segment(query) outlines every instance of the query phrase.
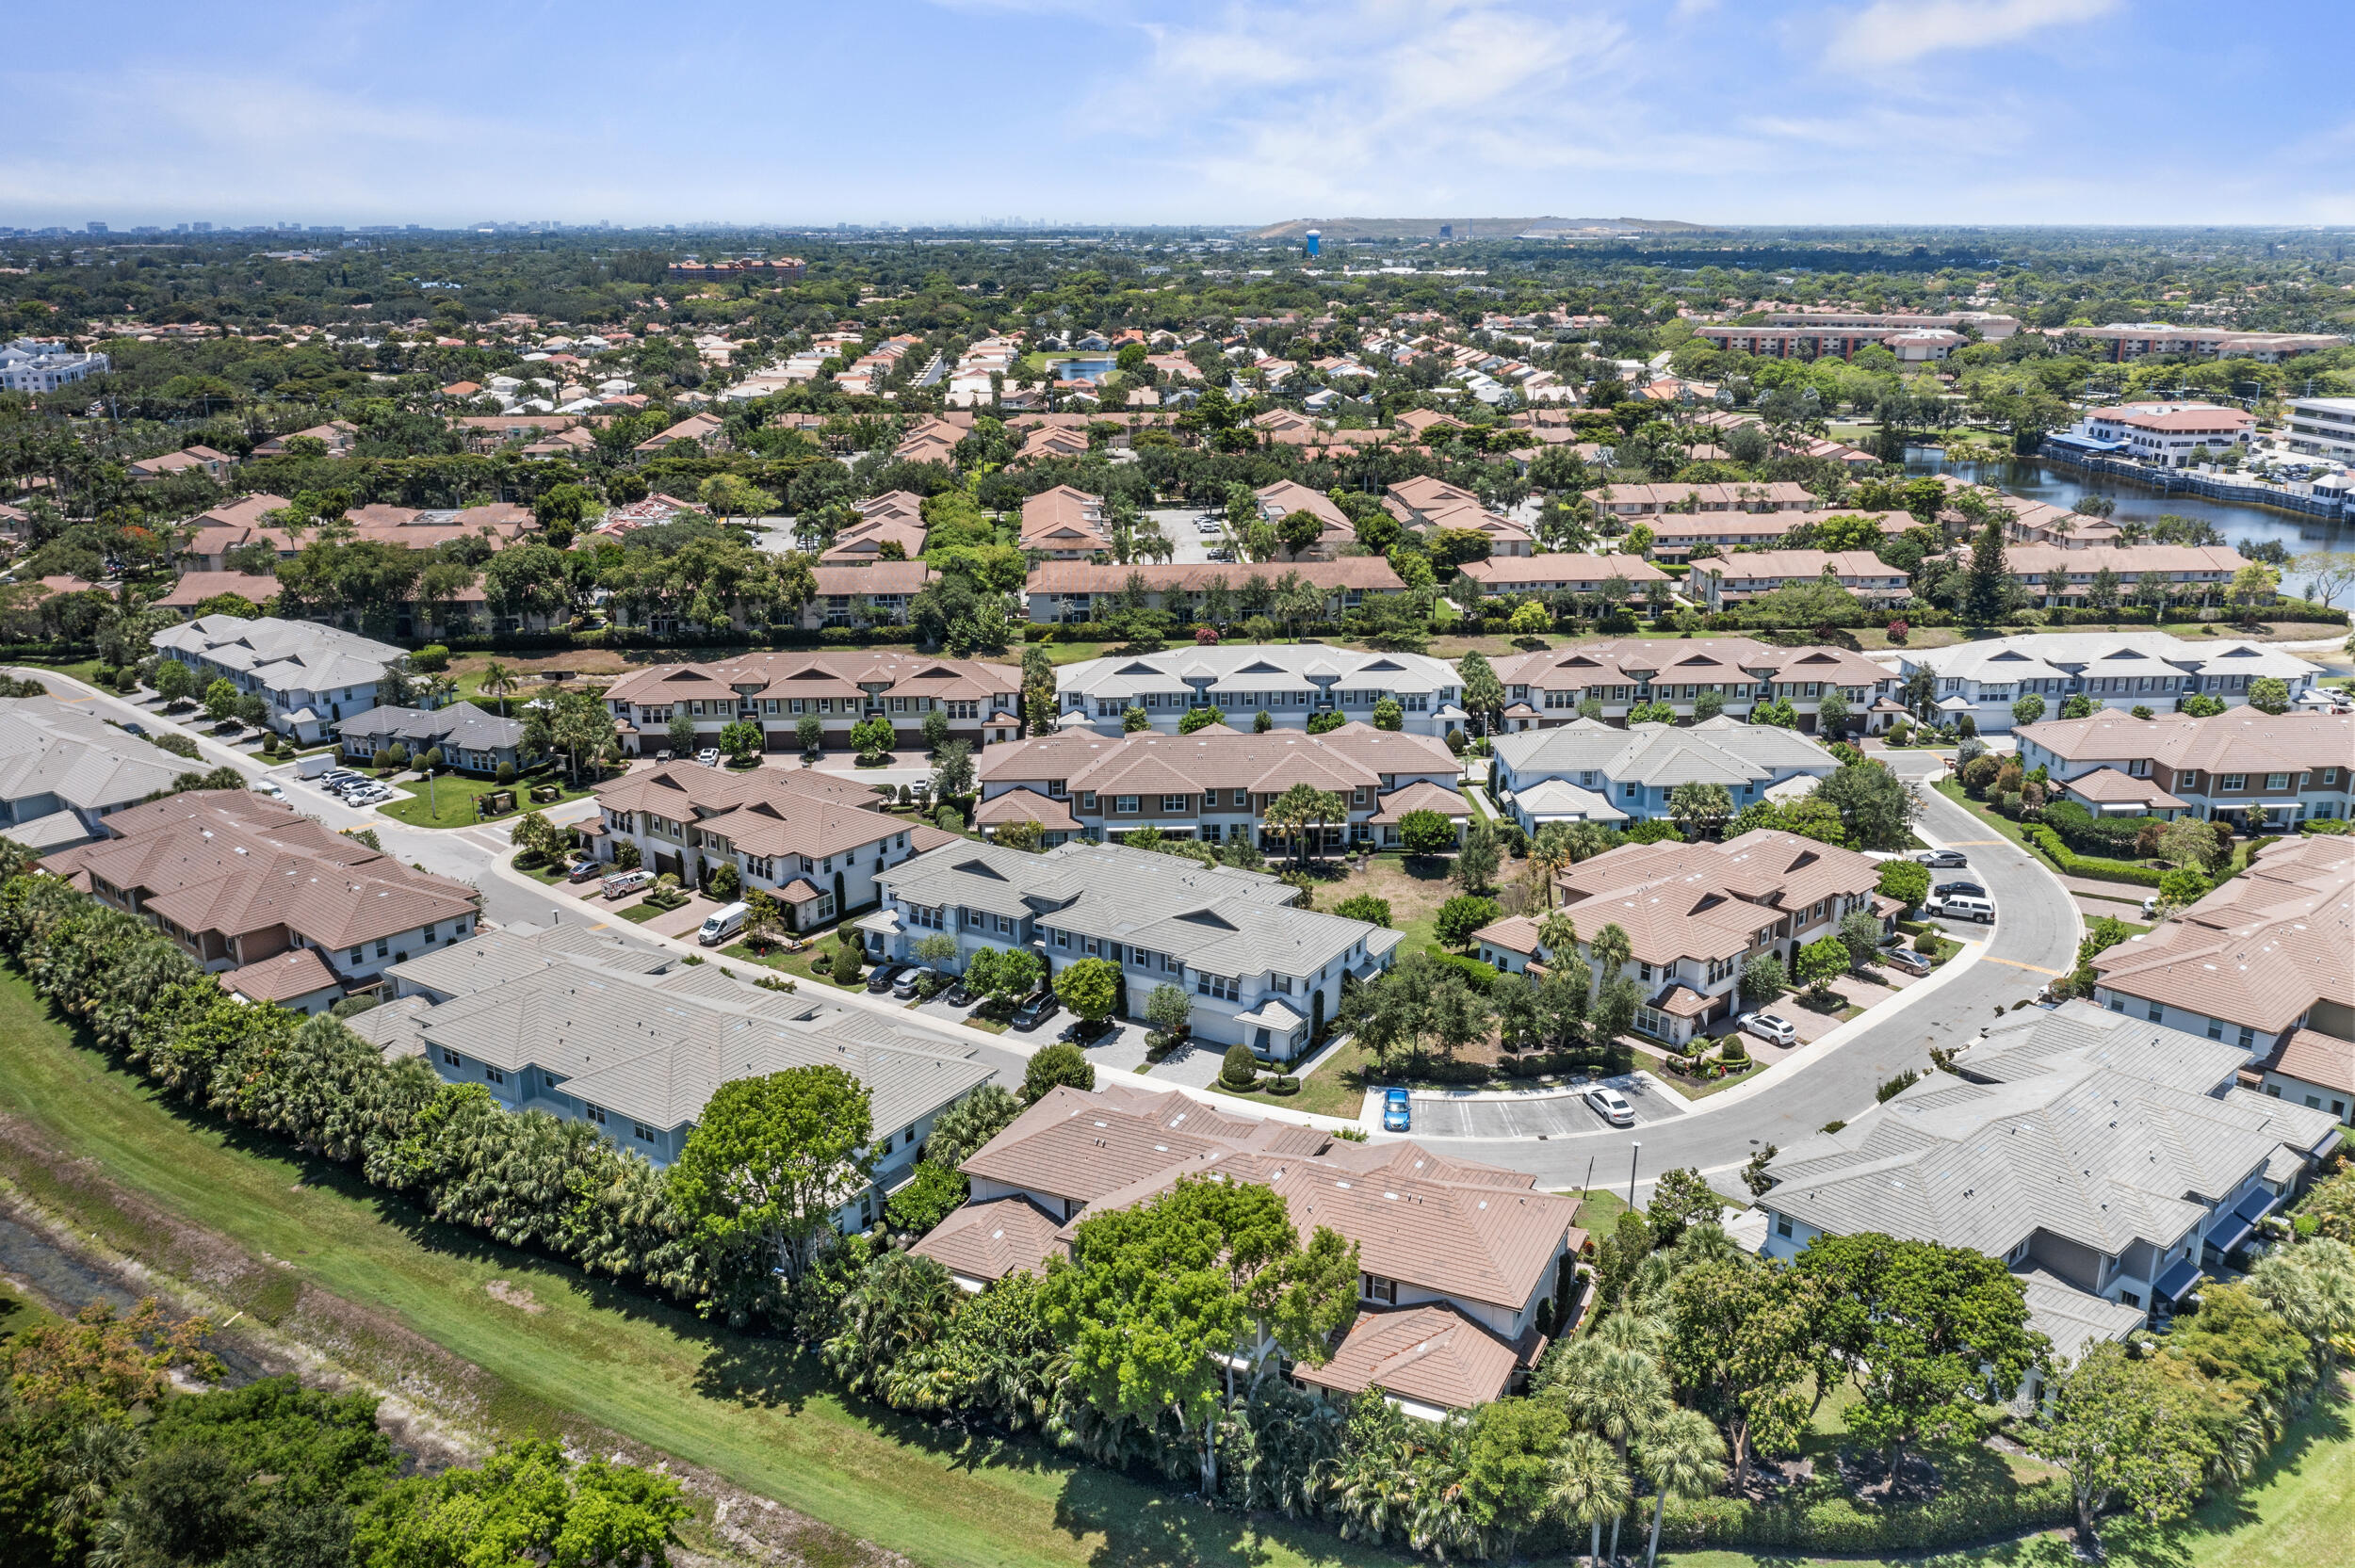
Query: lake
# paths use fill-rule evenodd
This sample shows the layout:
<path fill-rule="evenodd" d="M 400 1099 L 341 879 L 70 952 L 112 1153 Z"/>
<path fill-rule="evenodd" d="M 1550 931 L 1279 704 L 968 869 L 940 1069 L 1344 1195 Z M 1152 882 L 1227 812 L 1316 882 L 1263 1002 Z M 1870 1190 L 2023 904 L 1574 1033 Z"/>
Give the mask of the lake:
<path fill-rule="evenodd" d="M 1100 382 L 1115 369 L 1115 360 L 1109 356 L 1079 356 L 1067 358 L 1048 357 L 1048 364 L 1059 378 Z"/>
<path fill-rule="evenodd" d="M 2355 549 L 2355 529 L 2346 519 L 2287 512 L 2183 493 L 2168 494 L 2130 480 L 2035 459 L 2017 459 L 1997 462 L 1947 462 L 1941 448 L 1908 447 L 1906 467 L 1912 474 L 1947 473 L 2011 493 L 2065 508 L 2087 493 L 2110 497 L 2116 502 L 2115 521 L 2151 521 L 2170 514 L 2213 524 L 2228 542 L 2279 540 L 2293 556 L 2313 551 Z M 2341 593 L 2335 602 L 2343 606 L 2355 603 L 2355 589 Z M 2285 573 L 2284 591 L 2297 592 L 2303 587 Z"/>

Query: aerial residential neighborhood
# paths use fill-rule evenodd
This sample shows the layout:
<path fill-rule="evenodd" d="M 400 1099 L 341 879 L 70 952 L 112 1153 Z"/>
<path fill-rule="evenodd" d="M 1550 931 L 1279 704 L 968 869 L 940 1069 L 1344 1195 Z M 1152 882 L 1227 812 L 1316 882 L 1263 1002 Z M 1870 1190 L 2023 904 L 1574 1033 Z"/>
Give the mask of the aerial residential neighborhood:
<path fill-rule="evenodd" d="M 2304 0 L 2226 17 L 2153 0 L 1375 6 L 783 5 L 684 18 L 350 6 L 164 13 L 140 1 L 24 14 L 0 181 L 0 1568 L 680 1568 L 1452 1564 L 2355 1568 L 2355 280 L 2345 113 L 2329 86 L 2355 16 Z"/>

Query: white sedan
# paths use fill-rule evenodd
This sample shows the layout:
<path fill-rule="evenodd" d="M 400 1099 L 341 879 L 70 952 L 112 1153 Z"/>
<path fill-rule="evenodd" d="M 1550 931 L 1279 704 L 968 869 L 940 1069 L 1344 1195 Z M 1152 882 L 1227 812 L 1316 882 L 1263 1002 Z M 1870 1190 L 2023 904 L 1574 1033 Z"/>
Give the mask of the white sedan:
<path fill-rule="evenodd" d="M 1778 1045 L 1788 1046 L 1796 1043 L 1796 1031 L 1792 1023 L 1780 1016 L 1769 1013 L 1752 1012 L 1742 1014 L 1737 1021 L 1741 1031 Z"/>
<path fill-rule="evenodd" d="M 1613 1126 L 1630 1126 L 1634 1124 L 1634 1113 L 1631 1105 L 1619 1091 L 1610 1088 L 1599 1086 L 1585 1091 L 1583 1099 Z"/>

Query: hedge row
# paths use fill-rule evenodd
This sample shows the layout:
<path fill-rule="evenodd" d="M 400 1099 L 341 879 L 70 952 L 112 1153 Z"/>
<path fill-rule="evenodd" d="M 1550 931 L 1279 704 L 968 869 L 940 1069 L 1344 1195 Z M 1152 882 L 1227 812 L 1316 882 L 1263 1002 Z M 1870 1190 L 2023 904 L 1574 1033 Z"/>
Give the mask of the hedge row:
<path fill-rule="evenodd" d="M 2163 872 L 2158 867 L 2097 857 L 2080 855 L 2070 849 L 2053 830 L 2040 824 L 2028 824 L 2023 830 L 2030 842 L 2052 861 L 2064 874 L 2131 883 L 2156 889 Z"/>
<path fill-rule="evenodd" d="M 2067 1524 L 2073 1520 L 2073 1507 L 2067 1481 L 2055 1478 L 2006 1491 L 1977 1487 L 1957 1487 L 1925 1503 L 1876 1508 L 1843 1494 L 1764 1503 L 1721 1495 L 1670 1501 L 1663 1520 L 1662 1545 L 1679 1548 L 1730 1546 L 1864 1555 L 1946 1549 Z"/>

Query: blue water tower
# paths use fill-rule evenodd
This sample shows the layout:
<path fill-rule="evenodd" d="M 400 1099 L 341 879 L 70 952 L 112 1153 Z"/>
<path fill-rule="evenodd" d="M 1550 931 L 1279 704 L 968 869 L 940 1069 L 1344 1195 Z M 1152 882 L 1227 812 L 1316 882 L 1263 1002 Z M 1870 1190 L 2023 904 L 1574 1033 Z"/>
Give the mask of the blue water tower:
<path fill-rule="evenodd" d="M 1319 230 L 1311 229 L 1305 234 L 1305 255 L 1309 258 L 1315 258 L 1321 255 L 1321 235 Z"/>

